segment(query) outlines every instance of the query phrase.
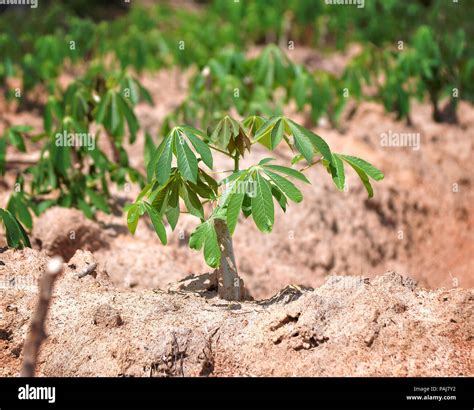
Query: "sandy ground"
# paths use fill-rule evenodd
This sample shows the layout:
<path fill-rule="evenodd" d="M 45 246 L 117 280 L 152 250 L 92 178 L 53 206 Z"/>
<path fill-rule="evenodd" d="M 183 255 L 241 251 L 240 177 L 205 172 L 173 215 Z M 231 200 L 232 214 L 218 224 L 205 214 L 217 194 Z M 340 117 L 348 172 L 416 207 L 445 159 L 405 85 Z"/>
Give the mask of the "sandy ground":
<path fill-rule="evenodd" d="M 178 376 L 472 376 L 472 337 L 473 291 L 460 289 L 428 291 L 417 288 L 414 281 L 391 272 L 371 280 L 348 276 L 343 280 L 330 280 L 317 289 L 287 288 L 275 298 L 259 302 L 225 303 L 216 297 L 216 292 L 199 286 L 197 279 L 185 281 L 173 291 L 149 290 L 120 290 L 113 286 L 100 264 L 92 274 L 80 279 L 76 275 L 87 265 L 96 262 L 91 252 L 78 251 L 65 268 L 58 281 L 47 327 L 49 336 L 42 350 L 37 369 L 40 376 L 136 376 L 141 377 Z M 9 278 L 0 288 L 0 376 L 16 376 L 21 365 L 21 354 L 31 312 L 36 300 L 35 283 L 48 261 L 47 256 L 37 251 L 29 249 L 21 252 L 8 251 L 0 254 L 1 272 Z"/>

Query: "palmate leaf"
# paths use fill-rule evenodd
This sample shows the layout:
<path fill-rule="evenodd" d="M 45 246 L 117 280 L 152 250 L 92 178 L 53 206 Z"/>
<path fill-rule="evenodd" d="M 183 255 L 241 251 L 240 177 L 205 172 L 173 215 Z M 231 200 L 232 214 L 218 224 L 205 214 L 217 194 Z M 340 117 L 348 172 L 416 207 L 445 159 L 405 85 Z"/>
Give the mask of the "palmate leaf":
<path fill-rule="evenodd" d="M 334 182 L 337 188 L 342 191 L 344 189 L 345 183 L 345 175 L 343 162 L 338 154 L 333 154 L 333 159 L 334 167 L 331 167 L 330 169 L 332 176 Z"/>
<path fill-rule="evenodd" d="M 271 136 L 274 126 L 280 121 L 282 117 L 275 117 L 266 121 L 263 125 L 259 127 L 258 131 L 254 134 L 254 141 L 257 142 L 257 141 L 269 149 L 272 149 L 272 143 Z"/>
<path fill-rule="evenodd" d="M 203 207 L 196 193 L 192 190 L 191 186 L 186 184 L 182 184 L 180 188 L 180 196 L 183 200 L 189 213 L 201 219 L 204 219 L 204 212 Z"/>
<path fill-rule="evenodd" d="M 197 184 L 198 165 L 197 160 L 194 154 L 189 147 L 187 143 L 182 136 L 175 136 L 175 145 L 177 154 L 178 168 L 183 178 Z"/>
<path fill-rule="evenodd" d="M 213 159 L 211 151 L 208 145 L 197 136 L 195 132 L 193 132 L 191 128 L 187 127 L 182 127 L 186 135 L 196 151 L 200 156 L 203 162 L 211 169 L 213 168 Z"/>
<path fill-rule="evenodd" d="M 160 184 L 164 184 L 170 177 L 172 160 L 173 152 L 173 146 L 174 140 L 172 135 L 169 135 L 161 144 L 157 150 L 156 156 L 157 158 L 156 175 L 157 179 Z"/>
<path fill-rule="evenodd" d="M 189 245 L 191 249 L 200 250 L 204 247 L 204 256 L 207 264 L 212 268 L 216 268 L 220 265 L 221 253 L 214 224 L 214 219 L 212 218 L 207 221 L 199 225 L 191 235 Z"/>
<path fill-rule="evenodd" d="M 226 214 L 227 224 L 228 228 L 231 235 L 234 233 L 235 229 L 241 209 L 245 194 L 242 192 L 233 193 L 229 196 L 227 208 L 227 216 Z"/>
<path fill-rule="evenodd" d="M 255 223 L 259 230 L 266 233 L 271 232 L 274 222 L 274 207 L 270 184 L 258 173 L 255 174 L 255 191 L 253 196 L 251 199 L 252 215 Z"/>
<path fill-rule="evenodd" d="M 255 115 L 249 117 L 245 119 L 242 123 L 246 130 L 249 137 L 249 138 L 253 137 L 255 139 L 256 134 L 265 123 L 266 122 L 265 118 Z"/>
<path fill-rule="evenodd" d="M 222 149 L 226 149 L 229 144 L 233 131 L 233 126 L 232 126 L 230 117 L 226 116 L 219 122 L 211 135 L 211 142 L 212 142 Z"/>
<path fill-rule="evenodd" d="M 303 196 L 300 190 L 291 182 L 285 178 L 277 174 L 272 172 L 267 169 L 264 171 L 265 173 L 279 189 L 282 192 L 292 201 L 298 203 L 303 200 Z"/>
<path fill-rule="evenodd" d="M 111 93 L 109 90 L 101 99 L 96 111 L 95 116 L 96 121 L 100 124 L 104 124 L 109 108 L 109 107 L 111 100 Z"/>
<path fill-rule="evenodd" d="M 292 168 L 276 165 L 269 164 L 264 166 L 267 168 L 273 171 L 281 173 L 292 177 L 301 181 L 309 184 L 310 182 L 302 173 Z"/>
<path fill-rule="evenodd" d="M 356 157 L 338 154 L 337 157 L 343 160 L 349 164 L 356 172 L 361 180 L 368 193 L 369 198 L 373 198 L 373 188 L 370 182 L 369 177 L 373 178 L 374 180 L 379 181 L 384 178 L 384 174 L 378 169 L 366 161 Z"/>
<path fill-rule="evenodd" d="M 302 130 L 304 129 L 292 121 L 288 121 L 288 124 L 293 136 L 296 149 L 303 155 L 307 162 L 311 162 L 314 155 L 313 143 L 306 133 Z"/>
<path fill-rule="evenodd" d="M 365 172 L 368 176 L 372 178 L 376 181 L 380 181 L 384 178 L 384 174 L 378 169 L 371 164 L 364 160 L 353 156 L 343 155 L 338 155 L 348 163 L 359 168 Z"/>
<path fill-rule="evenodd" d="M 167 239 L 166 230 L 163 224 L 161 219 L 161 215 L 149 204 L 147 202 L 143 202 L 147 213 L 151 220 L 155 230 L 162 244 L 165 245 L 167 244 Z"/>
<path fill-rule="evenodd" d="M 278 120 L 273 129 L 271 133 L 271 147 L 273 151 L 279 144 L 283 139 L 285 127 L 285 123 L 286 123 L 284 119 L 279 119 L 281 120 Z"/>
<path fill-rule="evenodd" d="M 332 164 L 333 160 L 331 151 L 328 145 L 324 139 L 289 119 L 284 117 L 274 117 L 261 126 L 256 133 L 254 139 L 269 149 L 274 150 L 284 138 L 290 143 L 287 137 L 292 136 L 295 148 L 300 152 L 303 157 L 307 162 L 311 162 L 315 153 L 319 153 L 328 161 Z"/>
<path fill-rule="evenodd" d="M 196 151 L 200 156 L 202 161 L 211 169 L 213 165 L 213 160 L 211 151 L 207 145 L 198 135 L 203 136 L 205 135 L 197 130 L 187 126 L 173 128 L 165 139 L 155 151 L 147 167 L 147 171 L 148 179 L 154 172 L 157 177 L 159 183 L 163 184 L 170 178 L 173 154 L 176 156 L 178 168 L 181 175 L 184 179 L 194 184 L 198 184 L 198 174 L 199 172 L 198 161 L 195 154 L 191 149 L 187 141 L 189 141 Z"/>
<path fill-rule="evenodd" d="M 173 231 L 175 230 L 180 214 L 179 194 L 180 182 L 176 181 L 171 185 L 168 200 L 168 207 L 166 211 L 166 217 Z"/>
<path fill-rule="evenodd" d="M 138 223 L 140 214 L 139 216 L 138 204 L 133 204 L 129 209 L 127 215 L 127 225 L 129 230 L 133 235 L 136 231 L 136 230 Z"/>
<path fill-rule="evenodd" d="M 273 197 L 275 198 L 283 211 L 286 212 L 287 206 L 287 199 L 286 197 L 280 189 L 274 184 L 271 187 Z"/>

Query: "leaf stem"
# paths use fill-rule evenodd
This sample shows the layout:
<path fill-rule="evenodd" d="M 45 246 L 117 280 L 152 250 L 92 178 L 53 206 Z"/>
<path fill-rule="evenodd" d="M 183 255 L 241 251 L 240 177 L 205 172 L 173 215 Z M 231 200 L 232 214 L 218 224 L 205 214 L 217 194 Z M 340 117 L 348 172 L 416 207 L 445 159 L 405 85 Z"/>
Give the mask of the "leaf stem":
<path fill-rule="evenodd" d="M 319 163 L 320 163 L 323 158 L 322 157 L 320 158 L 316 161 L 306 166 L 301 169 L 300 168 L 300 172 L 303 172 L 315 165 Z"/>
<path fill-rule="evenodd" d="M 215 150 L 231 158 L 233 158 L 233 156 L 227 152 L 211 145 L 207 145 L 210 146 L 208 147 Z"/>
<path fill-rule="evenodd" d="M 207 173 L 212 174 L 230 173 L 232 173 L 235 171 L 233 170 L 225 170 L 221 171 L 207 171 Z"/>

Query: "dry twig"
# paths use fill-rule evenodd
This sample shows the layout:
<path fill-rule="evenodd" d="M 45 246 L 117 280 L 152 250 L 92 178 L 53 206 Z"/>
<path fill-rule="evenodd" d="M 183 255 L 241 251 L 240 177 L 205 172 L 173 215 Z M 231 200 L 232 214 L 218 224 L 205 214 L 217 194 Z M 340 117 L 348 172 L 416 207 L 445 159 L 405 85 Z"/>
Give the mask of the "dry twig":
<path fill-rule="evenodd" d="M 63 269 L 63 262 L 61 258 L 53 258 L 48 265 L 46 271 L 40 279 L 39 288 L 39 299 L 31 322 L 28 336 L 24 347 L 23 362 L 21 373 L 21 377 L 34 377 L 39 353 L 42 344 L 47 336 L 45 332 L 44 326 L 47 316 L 52 294 L 54 283 L 56 279 Z"/>

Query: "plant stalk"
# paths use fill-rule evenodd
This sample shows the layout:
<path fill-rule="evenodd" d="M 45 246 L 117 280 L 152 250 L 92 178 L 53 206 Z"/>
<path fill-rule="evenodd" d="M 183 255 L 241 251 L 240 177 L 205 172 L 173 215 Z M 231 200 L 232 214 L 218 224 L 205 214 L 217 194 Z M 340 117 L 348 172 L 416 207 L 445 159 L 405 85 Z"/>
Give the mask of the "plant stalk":
<path fill-rule="evenodd" d="M 215 227 L 220 248 L 222 253 L 220 265 L 216 272 L 218 281 L 218 296 L 229 301 L 242 301 L 244 294 L 244 289 L 243 280 L 239 277 L 235 260 L 233 248 L 233 242 L 226 223 L 223 219 L 215 219 Z"/>

